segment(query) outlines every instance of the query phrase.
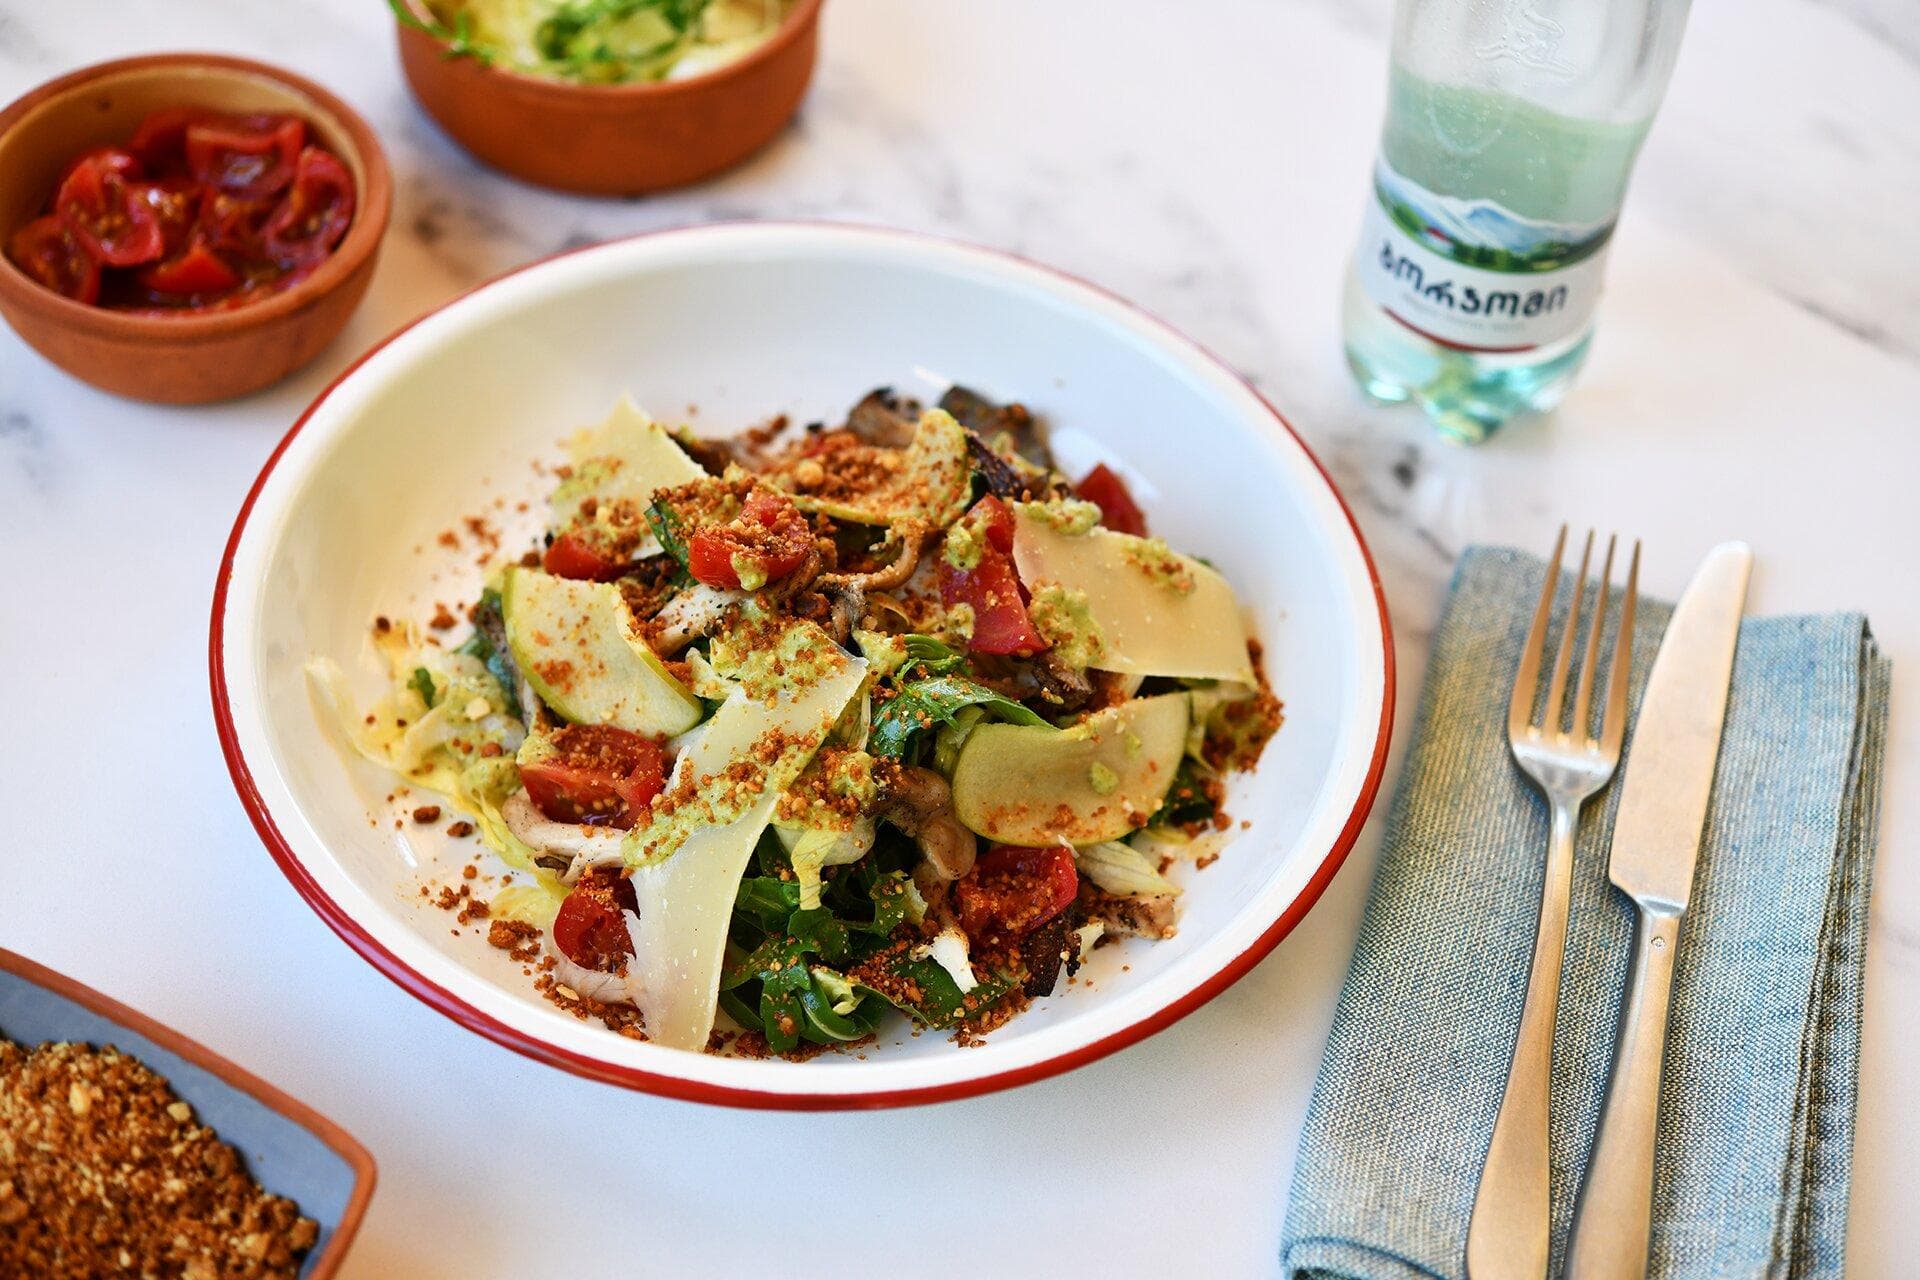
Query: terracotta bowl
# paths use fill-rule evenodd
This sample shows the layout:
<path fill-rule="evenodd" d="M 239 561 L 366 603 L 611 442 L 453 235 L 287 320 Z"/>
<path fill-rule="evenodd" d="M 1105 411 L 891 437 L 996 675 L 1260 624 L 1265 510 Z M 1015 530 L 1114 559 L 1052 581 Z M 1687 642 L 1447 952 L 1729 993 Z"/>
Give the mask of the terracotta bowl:
<path fill-rule="evenodd" d="M 342 328 L 367 288 L 390 213 L 391 181 L 386 158 L 370 126 L 340 99 L 309 80 L 261 62 L 219 54 L 181 53 L 134 57 L 83 68 L 35 89 L 0 112 L 0 238 L 42 213 L 62 168 L 78 153 L 94 146 L 124 143 L 149 111 L 185 104 L 232 112 L 286 112 L 300 115 L 351 171 L 358 192 L 353 223 L 334 253 L 309 278 L 263 301 L 226 312 L 175 316 L 134 315 L 81 304 L 40 286 L 0 253 L 0 314 L 26 342 L 65 371 L 104 390 L 137 399 L 173 403 L 200 403 L 236 397 L 269 385 L 311 361 Z"/>
<path fill-rule="evenodd" d="M 797 0 L 780 29 L 748 55 L 687 80 L 623 85 L 586 85 L 536 77 L 485 65 L 470 57 L 450 57 L 445 42 L 396 21 L 402 65 L 417 100 L 452 138 L 485 163 L 533 184 L 579 193 L 625 196 L 684 185 L 729 169 L 772 139 L 795 112 L 815 68 L 820 0 Z M 424 0 L 405 0 L 419 18 L 430 18 Z"/>
<path fill-rule="evenodd" d="M 111 1045 L 136 1058 L 165 1079 L 176 1095 L 191 1105 L 197 1116 L 243 1157 L 250 1173 L 269 1191 L 292 1199 L 321 1229 L 299 1272 L 299 1280 L 323 1280 L 336 1274 L 359 1227 L 375 1188 L 375 1161 L 354 1138 L 315 1111 L 186 1037 L 103 995 L 19 955 L 0 948 L 0 1034 L 28 1047 L 47 1041 Z"/>

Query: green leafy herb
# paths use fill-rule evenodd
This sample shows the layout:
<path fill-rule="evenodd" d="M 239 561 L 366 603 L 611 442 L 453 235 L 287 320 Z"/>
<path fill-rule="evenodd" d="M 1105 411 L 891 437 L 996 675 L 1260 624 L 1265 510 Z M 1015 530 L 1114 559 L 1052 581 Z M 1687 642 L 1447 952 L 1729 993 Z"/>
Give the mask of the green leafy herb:
<path fill-rule="evenodd" d="M 877 756 L 908 759 L 920 734 L 949 723 L 963 707 L 978 706 L 988 713 L 1017 724 L 1036 725 L 1046 724 L 1041 716 L 1024 706 L 962 676 L 950 673 L 911 677 L 910 673 L 922 669 L 916 664 L 903 669 L 893 698 L 875 701 L 868 751 Z"/>
<path fill-rule="evenodd" d="M 645 513 L 646 518 L 662 548 L 678 567 L 671 584 L 677 589 L 691 585 L 694 581 L 689 570 L 690 554 L 684 523 L 679 515 L 669 504 L 656 500 L 649 505 Z"/>
<path fill-rule="evenodd" d="M 1155 815 L 1156 825 L 1177 826 L 1211 821 L 1215 815 L 1216 807 L 1205 787 L 1198 768 L 1189 757 L 1183 760 L 1176 771 L 1162 807 Z"/>
<path fill-rule="evenodd" d="M 471 57 L 484 66 L 493 63 L 493 52 L 473 39 L 471 14 L 463 9 L 457 15 L 453 24 L 449 25 L 435 16 L 428 20 L 420 19 L 406 0 L 388 0 L 389 6 L 398 22 L 403 26 L 419 31 L 446 44 L 446 58 Z"/>
<path fill-rule="evenodd" d="M 800 909 L 797 883 L 772 874 L 746 877 L 737 891 L 727 961 L 722 974 L 721 1006 L 742 1026 L 761 1030 L 774 1052 L 788 1052 L 803 1040 L 824 1044 L 854 1040 L 872 1033 L 888 1007 L 846 978 L 842 969 L 889 945 L 893 933 L 911 914 L 917 897 L 904 870 L 878 866 L 894 858 L 889 852 L 846 868 L 828 884 L 827 907 Z"/>
<path fill-rule="evenodd" d="M 911 959 L 904 956 L 887 967 L 890 973 L 919 991 L 919 1000 L 911 1001 L 874 991 L 876 995 L 933 1029 L 946 1030 L 966 1018 L 983 1012 L 1005 997 L 1017 982 L 1012 975 L 992 975 L 978 982 L 970 992 L 962 993 L 950 973 L 932 958 Z"/>
<path fill-rule="evenodd" d="M 500 687 L 506 707 L 513 716 L 525 720 L 525 714 L 519 702 L 517 674 L 510 654 L 496 649 L 485 630 L 477 628 L 455 652 L 480 658 Z M 475 616 L 482 620 L 490 619 L 503 627 L 503 605 L 500 591 L 487 587 L 476 607 Z"/>
<path fill-rule="evenodd" d="M 438 694 L 431 673 L 424 667 L 415 667 L 407 685 L 418 693 L 427 708 L 432 709 L 438 700 Z"/>

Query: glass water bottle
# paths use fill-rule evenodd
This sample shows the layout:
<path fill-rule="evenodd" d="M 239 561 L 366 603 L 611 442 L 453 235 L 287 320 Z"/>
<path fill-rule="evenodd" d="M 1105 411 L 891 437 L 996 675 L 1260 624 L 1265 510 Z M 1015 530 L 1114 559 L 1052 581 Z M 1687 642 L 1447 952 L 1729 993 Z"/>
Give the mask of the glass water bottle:
<path fill-rule="evenodd" d="M 1445 435 L 1479 441 L 1515 414 L 1550 409 L 1564 396 L 1589 347 L 1608 245 L 1637 153 L 1666 88 L 1680 42 L 1688 0 L 1398 0 L 1394 27 L 1387 118 L 1344 306 L 1347 359 L 1365 391 L 1381 401 L 1416 401 Z"/>

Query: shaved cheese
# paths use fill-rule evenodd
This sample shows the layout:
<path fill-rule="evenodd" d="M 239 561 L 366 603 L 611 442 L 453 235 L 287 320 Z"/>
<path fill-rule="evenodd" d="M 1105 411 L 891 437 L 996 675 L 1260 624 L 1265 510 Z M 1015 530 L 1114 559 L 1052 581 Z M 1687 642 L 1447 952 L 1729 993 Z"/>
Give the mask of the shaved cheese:
<path fill-rule="evenodd" d="M 800 773 L 864 682 L 866 662 L 846 656 L 811 623 L 796 624 L 817 634 L 810 677 L 756 700 L 745 687 L 733 691 L 695 741 L 680 757 L 651 823 L 628 834 L 625 847 L 639 914 L 628 922 L 635 953 L 628 970 L 629 986 L 653 1043 L 691 1050 L 704 1049 L 712 1028 L 729 924 L 738 884 L 782 793 Z"/>
<path fill-rule="evenodd" d="M 566 442 L 576 477 L 562 484 L 551 497 L 554 527 L 563 529 L 575 522 L 583 502 L 590 496 L 604 507 L 628 499 L 644 510 L 656 490 L 686 484 L 706 474 L 657 421 L 655 421 L 624 394 L 601 425 L 582 429 Z M 637 559 L 660 553 L 658 539 L 648 533 L 634 552 Z"/>
<path fill-rule="evenodd" d="M 1054 586 L 1083 602 L 1100 635 L 1097 668 L 1134 675 L 1254 682 L 1244 621 L 1232 589 L 1223 576 L 1200 561 L 1167 551 L 1162 544 L 1097 527 L 1080 533 L 1065 532 L 1043 504 L 1015 504 L 1014 557 L 1022 582 L 1037 595 Z"/>

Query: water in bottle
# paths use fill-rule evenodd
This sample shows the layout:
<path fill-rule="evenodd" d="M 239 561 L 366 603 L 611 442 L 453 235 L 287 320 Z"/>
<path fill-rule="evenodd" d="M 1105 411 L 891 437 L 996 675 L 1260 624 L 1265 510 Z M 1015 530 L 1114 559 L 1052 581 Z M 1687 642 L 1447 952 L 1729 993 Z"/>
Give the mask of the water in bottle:
<path fill-rule="evenodd" d="M 1345 344 L 1350 365 L 1367 393 L 1384 401 L 1414 400 L 1449 437 L 1477 442 L 1517 413 L 1549 410 L 1565 395 L 1590 345 L 1605 256 L 1635 158 L 1665 88 L 1678 48 L 1687 0 L 1401 0 L 1396 15 L 1387 118 L 1345 301 Z"/>

